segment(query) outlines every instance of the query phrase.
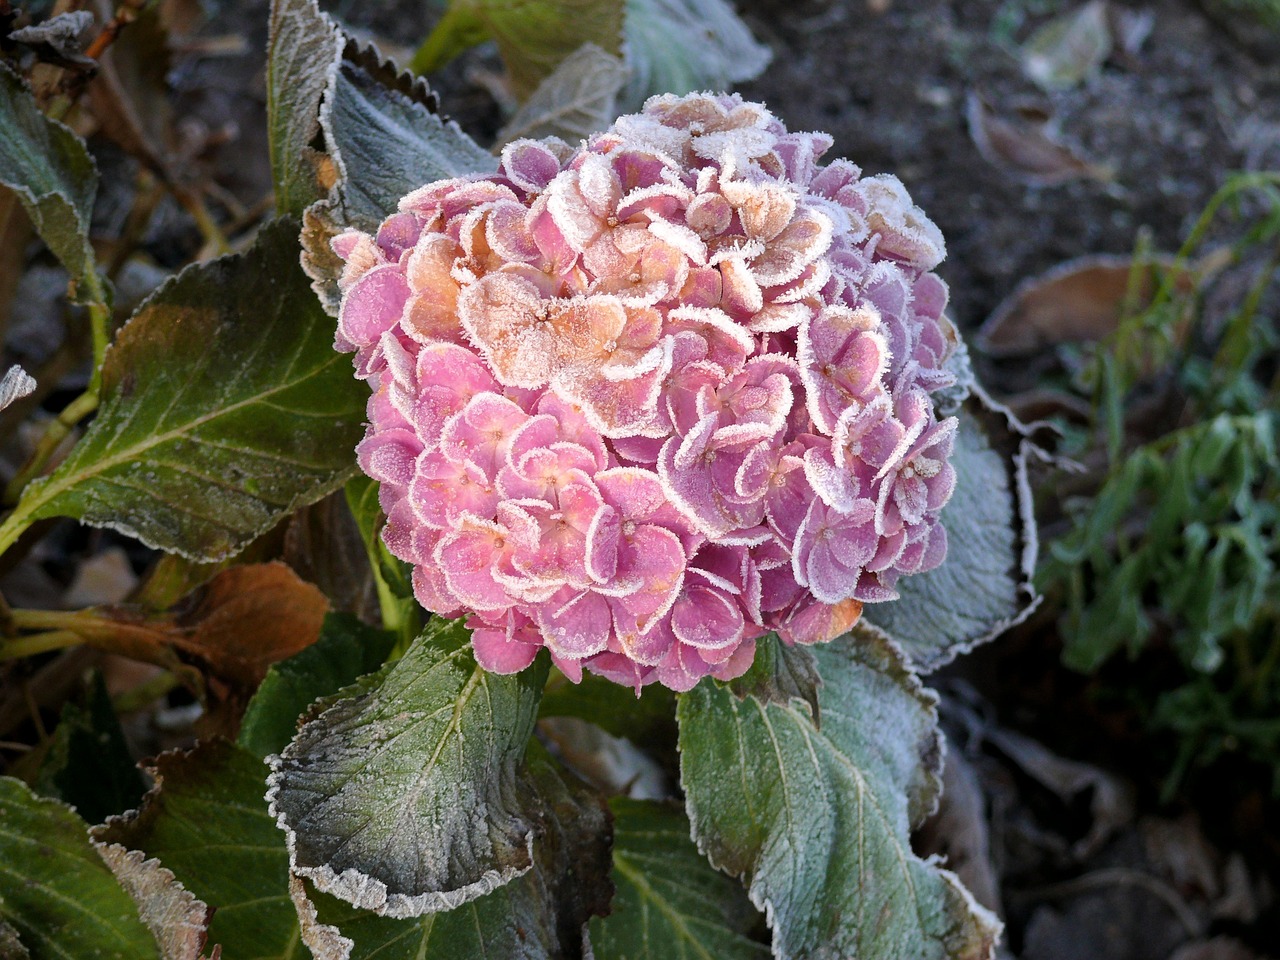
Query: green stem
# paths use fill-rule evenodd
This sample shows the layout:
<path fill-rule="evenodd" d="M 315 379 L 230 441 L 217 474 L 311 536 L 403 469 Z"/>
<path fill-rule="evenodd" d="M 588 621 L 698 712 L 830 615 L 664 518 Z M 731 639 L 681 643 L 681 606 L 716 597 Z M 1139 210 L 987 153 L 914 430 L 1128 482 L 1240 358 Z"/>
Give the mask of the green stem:
<path fill-rule="evenodd" d="M 80 634 L 69 630 L 55 630 L 0 642 L 0 661 L 12 660 L 79 645 L 84 642 Z"/>
<path fill-rule="evenodd" d="M 420 75 L 438 70 L 461 53 L 489 38 L 489 31 L 470 3 L 453 0 L 446 12 L 415 52 L 409 64 L 409 70 Z"/>
<path fill-rule="evenodd" d="M 82 281 L 92 337 L 93 363 L 91 379 L 87 392 L 94 394 L 95 400 L 100 391 L 103 361 L 109 340 L 112 314 L 108 301 L 106 290 L 95 266 L 91 265 L 86 271 Z"/>
<path fill-rule="evenodd" d="M 92 386 L 85 393 L 71 402 L 47 426 L 44 435 L 40 438 L 30 459 L 5 489 L 3 499 L 6 504 L 16 504 L 27 484 L 41 473 L 62 442 L 80 421 L 98 407 L 99 398 L 96 389 Z M 16 513 L 0 525 L 0 554 L 12 543 L 5 540 L 3 531 L 15 517 Z M 18 531 L 19 535 L 31 521 L 27 521 Z"/>

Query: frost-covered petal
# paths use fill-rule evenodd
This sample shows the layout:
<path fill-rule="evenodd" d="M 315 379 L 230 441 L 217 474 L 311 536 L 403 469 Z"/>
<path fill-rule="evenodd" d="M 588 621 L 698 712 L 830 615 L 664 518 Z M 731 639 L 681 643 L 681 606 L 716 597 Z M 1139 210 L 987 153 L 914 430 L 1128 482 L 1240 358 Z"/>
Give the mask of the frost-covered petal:
<path fill-rule="evenodd" d="M 555 333 L 549 322 L 548 305 L 542 300 L 536 287 L 523 278 L 507 273 L 488 274 L 465 289 L 458 298 L 458 312 L 463 326 L 499 380 L 505 384 L 522 387 L 537 387 L 545 384 L 553 371 L 557 348 Z"/>
<path fill-rule="evenodd" d="M 358 348 L 376 344 L 383 334 L 399 322 L 410 294 L 409 283 L 396 265 L 383 265 L 368 271 L 352 286 L 345 297 L 339 314 L 338 331 L 343 338 Z"/>
<path fill-rule="evenodd" d="M 549 650 L 560 658 L 579 661 L 605 650 L 612 632 L 612 618 L 608 603 L 604 597 L 589 591 L 581 591 L 566 587 L 537 608 L 537 621 Z"/>
<path fill-rule="evenodd" d="M 507 548 L 508 530 L 499 524 L 474 517 L 464 517 L 454 531 L 442 538 L 436 549 L 434 558 L 443 570 L 449 592 L 462 605 L 474 610 L 504 610 L 512 604 L 505 590 L 494 577 L 494 568 Z"/>
<path fill-rule="evenodd" d="M 749 668 L 758 638 L 773 629 L 788 643 L 820 643 L 850 628 L 863 604 L 893 599 L 899 579 L 937 566 L 947 551 L 940 515 L 954 488 L 954 421 L 938 419 L 930 394 L 954 382 L 947 361 L 959 341 L 946 311 L 946 286 L 929 271 L 942 249 L 935 229 L 893 177 L 865 177 L 849 162 L 818 163 L 832 141 L 825 134 L 790 133 L 767 109 L 732 95 L 661 96 L 578 146 L 526 139 L 504 146 L 497 174 L 442 181 L 412 192 L 372 234 L 348 230 L 332 242 L 345 263 L 336 348 L 355 353 L 356 373 L 370 382 L 369 428 L 357 460 L 378 482 L 388 548 L 414 566 L 414 595 L 441 615 L 470 614 L 477 660 L 488 670 L 513 673 L 529 665 L 544 645 L 566 678 L 577 683 L 586 669 L 638 689 L 653 681 L 684 691 L 706 676 L 730 680 Z"/>

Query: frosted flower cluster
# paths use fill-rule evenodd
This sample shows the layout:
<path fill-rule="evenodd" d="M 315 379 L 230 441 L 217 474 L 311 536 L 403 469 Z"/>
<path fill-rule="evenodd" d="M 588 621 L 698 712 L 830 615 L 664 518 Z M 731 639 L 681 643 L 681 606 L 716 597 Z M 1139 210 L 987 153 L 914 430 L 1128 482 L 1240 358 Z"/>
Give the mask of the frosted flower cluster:
<path fill-rule="evenodd" d="M 518 140 L 504 148 L 497 174 L 436 182 L 407 195 L 373 236 L 350 230 L 332 244 L 345 263 L 337 348 L 356 353 L 357 374 L 372 386 L 368 434 L 358 451 L 361 468 L 380 483 L 389 549 L 413 565 L 415 593 L 427 609 L 447 617 L 468 614 L 479 664 L 499 674 L 521 670 L 546 646 L 560 670 L 578 680 L 584 668 L 634 687 L 654 681 L 685 691 L 705 675 L 731 679 L 749 668 L 758 638 L 775 630 L 786 643 L 822 643 L 851 627 L 865 603 L 894 599 L 898 577 L 934 568 L 946 554 L 946 536 L 938 518 L 955 485 L 950 457 L 957 422 L 937 417 L 930 394 L 954 382 L 945 365 L 956 337 L 944 315 L 947 287 L 931 272 L 944 256 L 942 237 L 893 176 L 864 177 L 850 161 L 817 162 L 833 141 L 822 133 L 791 133 L 762 106 L 732 95 L 659 96 L 574 150 L 559 141 Z"/>

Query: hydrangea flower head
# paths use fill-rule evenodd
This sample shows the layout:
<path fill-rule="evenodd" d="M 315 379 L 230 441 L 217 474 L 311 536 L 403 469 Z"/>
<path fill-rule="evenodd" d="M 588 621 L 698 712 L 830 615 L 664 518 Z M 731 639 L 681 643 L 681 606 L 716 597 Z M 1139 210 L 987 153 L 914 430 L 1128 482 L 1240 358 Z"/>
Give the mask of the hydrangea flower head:
<path fill-rule="evenodd" d="M 729 680 L 749 668 L 758 638 L 775 631 L 787 644 L 824 642 L 852 627 L 865 603 L 895 599 L 898 578 L 938 566 L 947 549 L 939 514 L 955 486 L 950 457 L 957 421 L 937 417 L 930 395 L 953 382 L 945 366 L 956 336 L 944 313 L 947 289 L 932 271 L 945 254 L 941 235 L 892 176 L 863 177 L 850 161 L 817 162 L 833 142 L 825 133 L 791 133 L 761 105 L 731 95 L 659 96 L 574 150 L 559 141 L 518 140 L 504 148 L 498 173 L 432 183 L 406 196 L 373 236 L 349 230 L 333 242 L 345 265 L 337 347 L 355 353 L 357 374 L 371 385 L 368 434 L 357 452 L 363 471 L 380 482 L 387 546 L 414 567 L 414 590 L 425 608 L 443 616 L 468 615 L 478 662 L 505 674 L 525 668 L 543 647 L 573 680 L 586 669 L 633 686 L 655 681 L 685 691 L 707 675 Z"/>

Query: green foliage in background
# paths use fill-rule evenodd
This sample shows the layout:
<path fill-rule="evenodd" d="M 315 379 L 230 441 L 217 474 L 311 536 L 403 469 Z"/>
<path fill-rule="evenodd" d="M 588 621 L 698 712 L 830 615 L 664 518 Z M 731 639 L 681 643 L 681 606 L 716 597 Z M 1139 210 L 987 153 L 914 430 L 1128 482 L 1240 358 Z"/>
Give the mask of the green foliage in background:
<path fill-rule="evenodd" d="M 1209 765 L 1226 751 L 1238 751 L 1273 768 L 1275 792 L 1280 793 L 1280 528 L 1280 381 L 1276 313 L 1280 298 L 1280 174 L 1257 174 L 1232 177 L 1210 203 L 1175 261 L 1160 272 L 1159 288 L 1148 306 L 1128 309 L 1116 332 L 1084 368 L 1082 386 L 1092 391 L 1097 443 L 1105 444 L 1109 469 L 1096 493 L 1065 504 L 1073 519 L 1070 530 L 1050 545 L 1039 573 L 1040 586 L 1063 602 L 1064 661 L 1075 669 L 1091 673 L 1122 651 L 1133 658 L 1155 645 L 1171 649 L 1185 669 L 1185 684 L 1157 693 L 1148 713 L 1154 726 L 1177 733 L 1179 750 L 1165 790 L 1176 790 L 1191 767 Z M 1225 257 L 1236 295 L 1209 323 L 1209 280 L 1184 283 L 1192 256 L 1203 253 L 1204 238 L 1233 210 L 1239 239 Z M 1153 391 L 1165 391 L 1164 409 L 1178 413 L 1171 429 L 1153 438 L 1136 439 L 1125 413 L 1138 398 L 1150 398 Z"/>

